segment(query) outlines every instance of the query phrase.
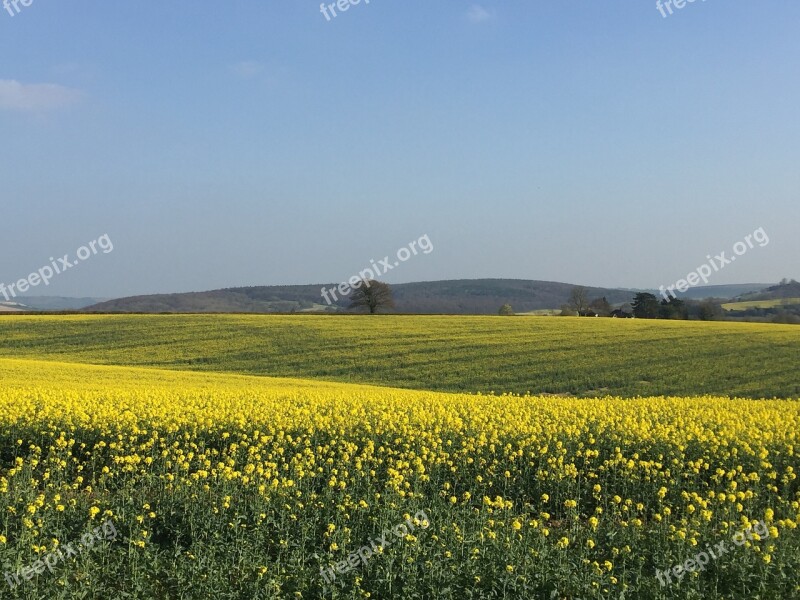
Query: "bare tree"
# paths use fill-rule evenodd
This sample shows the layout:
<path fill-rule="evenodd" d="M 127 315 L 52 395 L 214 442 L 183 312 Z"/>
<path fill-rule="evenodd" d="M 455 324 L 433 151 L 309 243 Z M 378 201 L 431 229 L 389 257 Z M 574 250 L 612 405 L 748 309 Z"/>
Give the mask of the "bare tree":
<path fill-rule="evenodd" d="M 571 309 L 577 312 L 579 316 L 586 312 L 589 307 L 588 293 L 585 287 L 577 286 L 572 289 L 570 295 L 570 299 L 568 304 Z"/>
<path fill-rule="evenodd" d="M 367 309 L 370 314 L 375 314 L 382 309 L 390 309 L 395 307 L 391 289 L 388 284 L 374 280 L 362 280 L 361 284 L 359 284 L 349 297 L 350 301 L 349 309 Z"/>

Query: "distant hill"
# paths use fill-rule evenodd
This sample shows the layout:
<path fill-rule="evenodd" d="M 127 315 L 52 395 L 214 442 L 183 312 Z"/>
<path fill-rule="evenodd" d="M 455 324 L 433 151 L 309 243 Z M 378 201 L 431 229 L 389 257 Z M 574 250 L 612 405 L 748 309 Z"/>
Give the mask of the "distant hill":
<path fill-rule="evenodd" d="M 107 301 L 84 308 L 87 312 L 191 313 L 216 312 L 251 313 L 304 311 L 325 309 L 336 310 L 337 306 L 328 307 L 319 303 L 323 302 L 320 292 L 322 285 L 303 285 L 299 286 L 270 286 L 237 288 L 200 292 L 135 296 Z M 330 288 L 332 284 L 324 286 Z"/>
<path fill-rule="evenodd" d="M 0 312 L 23 312 L 29 310 L 29 308 L 21 303 L 11 302 L 0 302 Z"/>
<path fill-rule="evenodd" d="M 77 310 L 108 300 L 108 298 L 85 297 L 79 298 L 52 296 L 28 296 L 26 297 L 19 297 L 19 301 L 26 306 L 27 310 L 47 311 L 54 310 Z"/>
<path fill-rule="evenodd" d="M 12 302 L 0 301 L 0 312 L 19 312 L 42 311 L 70 311 L 77 310 L 109 300 L 107 298 L 87 297 L 79 298 L 52 296 L 19 296 Z"/>
<path fill-rule="evenodd" d="M 727 311 L 728 318 L 763 322 L 800 324 L 800 282 L 793 280 L 785 280 L 780 283 L 766 288 L 758 292 L 744 294 L 737 297 L 734 302 L 722 304 L 723 309 Z"/>
<path fill-rule="evenodd" d="M 735 300 L 742 302 L 757 301 L 767 301 L 787 299 L 794 299 L 800 297 L 800 282 L 793 280 L 786 280 L 776 285 L 752 292 L 738 295 Z"/>
<path fill-rule="evenodd" d="M 501 305 L 508 303 L 519 313 L 558 308 L 567 301 L 574 284 L 543 281 L 507 279 L 476 279 L 421 282 L 392 285 L 398 312 L 430 314 L 496 314 Z M 139 296 L 116 299 L 85 307 L 86 312 L 198 313 L 211 312 L 256 313 L 287 312 L 336 311 L 346 308 L 344 301 L 327 306 L 321 298 L 321 288 L 334 288 L 334 284 L 244 287 L 201 292 Z M 735 286 L 713 286 L 692 289 L 692 298 L 715 297 L 729 299 L 739 294 L 763 289 L 764 285 L 746 284 Z M 605 296 L 611 304 L 622 304 L 631 300 L 636 290 L 587 287 L 590 298 Z"/>
<path fill-rule="evenodd" d="M 528 312 L 537 310 L 558 308 L 568 301 L 570 292 L 576 285 L 564 283 L 543 281 L 496 279 L 479 279 L 411 283 L 392 286 L 398 312 L 418 313 L 483 314 L 496 314 L 503 304 L 510 303 L 516 312 Z M 613 304 L 629 302 L 633 296 L 633 291 L 592 287 L 586 287 L 591 298 L 605 296 Z"/>
<path fill-rule="evenodd" d="M 708 298 L 727 299 L 732 299 L 747 294 L 760 292 L 770 284 L 756 283 L 749 284 L 738 284 L 707 286 L 693 287 L 686 292 L 679 295 L 680 299 L 701 300 Z"/>

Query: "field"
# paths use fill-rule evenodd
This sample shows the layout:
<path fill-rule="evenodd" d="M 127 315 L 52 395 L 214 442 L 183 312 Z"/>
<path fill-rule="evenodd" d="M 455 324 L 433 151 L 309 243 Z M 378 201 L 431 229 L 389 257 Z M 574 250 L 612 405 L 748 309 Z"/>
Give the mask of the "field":
<path fill-rule="evenodd" d="M 4 504 L 0 525 L 0 556 L 5 566 L 0 598 L 271 599 L 654 598 L 800 598 L 800 487 L 796 476 L 800 443 L 796 328 L 770 325 L 615 321 L 601 319 L 418 317 L 101 316 L 0 318 L 0 490 Z M 619 392 L 600 398 L 562 397 L 541 392 L 585 394 L 600 383 Z M 634 397 L 645 379 L 668 396 Z M 527 388 L 535 395 L 501 394 Z M 604 375 L 593 360 L 616 372 Z"/>
<path fill-rule="evenodd" d="M 0 356 L 87 363 L 305 378 L 453 392 L 497 392 L 567 394 L 577 396 L 715 395 L 792 398 L 800 397 L 800 378 L 796 375 L 800 348 L 800 328 L 788 325 L 574 318 L 423 317 L 198 315 L 194 316 L 134 315 L 130 316 L 0 317 Z"/>
<path fill-rule="evenodd" d="M 747 310 L 753 308 L 774 308 L 782 306 L 800 305 L 800 298 L 780 298 L 778 299 L 765 300 L 743 301 L 722 304 L 722 308 L 729 311 L 738 311 Z"/>

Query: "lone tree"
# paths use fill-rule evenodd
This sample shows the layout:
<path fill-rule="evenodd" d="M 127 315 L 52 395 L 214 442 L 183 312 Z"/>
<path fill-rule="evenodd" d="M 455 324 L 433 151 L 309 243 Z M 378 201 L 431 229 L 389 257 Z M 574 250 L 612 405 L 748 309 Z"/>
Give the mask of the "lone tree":
<path fill-rule="evenodd" d="M 586 311 L 589 307 L 588 293 L 585 287 L 577 286 L 572 289 L 568 305 L 573 311 L 577 312 L 579 316 Z"/>
<path fill-rule="evenodd" d="M 514 315 L 514 312 L 512 307 L 510 304 L 506 303 L 499 310 L 499 315 L 504 316 L 510 316 Z"/>
<path fill-rule="evenodd" d="M 349 309 L 367 309 L 370 314 L 375 314 L 382 309 L 391 309 L 395 307 L 391 289 L 389 285 L 375 280 L 362 280 L 349 297 L 350 301 Z"/>

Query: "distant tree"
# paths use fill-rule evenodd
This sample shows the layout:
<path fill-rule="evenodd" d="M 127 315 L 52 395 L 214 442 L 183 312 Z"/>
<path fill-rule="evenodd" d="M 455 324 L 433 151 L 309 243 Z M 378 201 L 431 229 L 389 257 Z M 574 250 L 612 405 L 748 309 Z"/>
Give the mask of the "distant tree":
<path fill-rule="evenodd" d="M 682 320 L 688 319 L 689 311 L 684 301 L 673 296 L 668 300 L 662 300 L 659 309 L 659 318 L 665 319 Z"/>
<path fill-rule="evenodd" d="M 514 312 L 512 307 L 510 304 L 506 303 L 499 310 L 499 315 L 504 316 L 510 316 L 514 315 Z"/>
<path fill-rule="evenodd" d="M 633 313 L 636 318 L 655 319 L 659 317 L 659 303 L 656 297 L 652 294 L 644 292 L 640 292 L 635 295 L 632 305 Z"/>
<path fill-rule="evenodd" d="M 784 310 L 778 310 L 772 319 L 771 323 L 786 324 L 800 324 L 800 316 L 796 315 Z"/>
<path fill-rule="evenodd" d="M 601 297 L 603 298 L 594 299 L 589 305 L 590 308 L 595 311 L 598 315 L 602 317 L 606 317 L 610 315 L 613 309 L 610 303 L 608 302 L 606 297 Z"/>
<path fill-rule="evenodd" d="M 578 313 L 568 304 L 565 304 L 561 306 L 561 312 L 559 316 L 577 316 Z"/>
<path fill-rule="evenodd" d="M 351 294 L 349 298 L 351 302 L 347 309 L 364 309 L 368 310 L 370 314 L 376 314 L 379 310 L 395 308 L 395 306 L 391 289 L 388 284 L 374 280 L 362 280 L 362 282 Z"/>
<path fill-rule="evenodd" d="M 698 318 L 701 320 L 708 321 L 720 319 L 724 316 L 724 311 L 720 303 L 712 300 L 705 300 L 699 304 Z"/>
<path fill-rule="evenodd" d="M 578 313 L 579 315 L 584 312 L 589 308 L 588 293 L 585 287 L 577 286 L 572 289 L 570 295 L 570 299 L 568 303 L 570 309 Z"/>

